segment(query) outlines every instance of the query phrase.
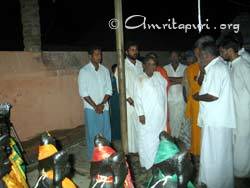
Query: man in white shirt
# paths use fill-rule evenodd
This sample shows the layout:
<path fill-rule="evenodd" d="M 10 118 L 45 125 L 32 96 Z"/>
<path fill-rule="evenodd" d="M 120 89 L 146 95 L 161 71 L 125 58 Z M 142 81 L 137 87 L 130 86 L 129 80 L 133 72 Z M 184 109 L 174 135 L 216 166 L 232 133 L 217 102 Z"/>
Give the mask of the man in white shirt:
<path fill-rule="evenodd" d="M 238 55 L 239 43 L 236 41 L 230 39 L 222 41 L 221 45 L 222 51 L 221 49 L 222 54 L 221 54 L 224 59 L 229 62 L 231 81 L 232 79 L 234 101 L 236 113 L 236 129 L 234 133 L 234 176 L 241 178 L 246 177 L 250 177 L 250 65 L 243 57 Z"/>
<path fill-rule="evenodd" d="M 244 40 L 242 35 L 239 31 L 239 33 L 233 33 L 232 36 L 234 38 L 230 39 L 227 40 L 233 40 L 237 42 L 239 47 L 238 54 L 239 55 L 246 61 L 250 64 L 250 53 L 247 51 L 246 50 L 244 47 Z"/>
<path fill-rule="evenodd" d="M 166 70 L 169 77 L 170 82 L 170 86 L 168 96 L 169 113 L 170 117 L 169 118 L 170 122 L 171 134 L 174 137 L 179 137 L 181 132 L 181 127 L 184 121 L 185 101 L 184 102 L 183 91 L 182 82 L 186 66 L 180 63 L 179 64 L 179 60 L 178 53 L 174 51 L 171 54 L 171 63 L 163 67 Z"/>
<path fill-rule="evenodd" d="M 208 188 L 234 188 L 233 166 L 232 135 L 233 130 L 236 126 L 235 119 L 235 113 L 233 101 L 233 94 L 229 71 L 226 65 L 222 62 L 215 44 L 210 42 L 211 43 L 204 43 L 201 49 L 201 55 L 200 59 L 201 65 L 204 69 L 205 73 L 200 92 L 193 95 L 193 99 L 200 101 L 200 106 L 198 118 L 198 124 L 202 129 L 202 139 L 200 163 L 199 182 L 205 183 Z"/>
<path fill-rule="evenodd" d="M 246 51 L 244 47 L 243 47 L 238 51 L 238 55 L 239 55 L 246 61 L 250 64 L 250 53 Z"/>
<path fill-rule="evenodd" d="M 238 43 L 238 45 L 239 49 L 237 53 L 246 61 L 250 64 L 250 54 L 244 47 L 244 42 L 242 34 L 240 32 L 236 33 L 232 31 L 229 31 L 225 33 L 222 33 L 220 37 L 217 40 L 217 45 L 221 47 L 221 43 L 226 40 L 233 40 Z"/>
<path fill-rule="evenodd" d="M 103 66 L 100 63 L 102 59 L 102 50 L 98 47 L 93 47 L 88 51 L 90 60 L 88 64 L 81 68 L 79 73 L 78 80 L 79 92 L 80 96 L 83 101 L 84 105 L 84 109 L 86 132 L 86 137 L 88 152 L 88 160 L 91 160 L 94 146 L 94 137 L 99 133 L 103 134 L 105 138 L 111 141 L 110 116 L 109 118 L 109 106 L 108 101 L 112 93 L 112 89 L 110 75 L 108 69 Z"/>
<path fill-rule="evenodd" d="M 125 67 L 126 87 L 127 108 L 127 123 L 128 143 L 128 152 L 133 153 L 137 153 L 138 151 L 137 142 L 137 138 L 135 130 L 136 124 L 136 117 L 134 107 L 134 83 L 136 79 L 143 71 L 142 63 L 138 60 L 137 61 L 138 53 L 138 46 L 137 44 L 133 42 L 129 42 L 126 46 L 126 52 Z"/>
<path fill-rule="evenodd" d="M 137 119 L 136 131 L 138 136 L 138 143 L 139 155 L 141 166 L 147 169 L 151 168 L 154 162 L 155 157 L 159 143 L 159 134 L 164 130 L 166 126 L 167 115 L 167 94 L 166 90 L 167 86 L 167 81 L 161 76 L 159 72 L 155 72 L 157 65 L 157 59 L 151 55 L 147 55 L 144 60 L 144 73 L 140 74 L 135 80 L 134 93 L 134 103 Z"/>

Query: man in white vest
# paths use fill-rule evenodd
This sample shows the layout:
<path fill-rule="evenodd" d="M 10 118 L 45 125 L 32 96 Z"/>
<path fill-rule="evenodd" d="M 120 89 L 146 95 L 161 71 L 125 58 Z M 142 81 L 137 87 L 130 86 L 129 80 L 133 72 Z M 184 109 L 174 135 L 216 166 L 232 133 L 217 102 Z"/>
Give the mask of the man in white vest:
<path fill-rule="evenodd" d="M 170 115 L 169 119 L 170 121 L 171 135 L 178 138 L 180 135 L 181 129 L 184 119 L 185 103 L 183 95 L 183 91 L 182 82 L 186 66 L 180 63 L 179 60 L 178 53 L 174 51 L 172 52 L 171 53 L 171 63 L 163 67 L 166 70 L 169 77 L 170 82 L 170 86 L 168 95 L 169 115 Z"/>

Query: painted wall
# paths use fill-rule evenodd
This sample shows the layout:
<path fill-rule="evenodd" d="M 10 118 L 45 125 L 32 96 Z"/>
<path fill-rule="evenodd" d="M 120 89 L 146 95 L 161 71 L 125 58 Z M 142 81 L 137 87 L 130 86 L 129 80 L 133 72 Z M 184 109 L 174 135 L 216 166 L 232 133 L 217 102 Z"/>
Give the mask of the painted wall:
<path fill-rule="evenodd" d="M 79 68 L 88 62 L 88 56 L 86 52 L 44 52 L 40 53 L 24 52 L 0 52 L 0 103 L 7 102 L 11 103 L 13 107 L 12 109 L 11 120 L 14 125 L 19 136 L 23 141 L 29 139 L 42 132 L 57 129 L 64 129 L 73 128 L 78 126 L 84 124 L 83 106 L 82 105 L 78 93 L 77 79 Z M 109 68 L 116 62 L 116 52 L 103 52 L 103 64 Z M 160 62 L 164 62 L 168 57 L 168 53 L 164 52 L 156 52 L 159 56 Z M 146 51 L 140 54 L 145 55 Z"/>

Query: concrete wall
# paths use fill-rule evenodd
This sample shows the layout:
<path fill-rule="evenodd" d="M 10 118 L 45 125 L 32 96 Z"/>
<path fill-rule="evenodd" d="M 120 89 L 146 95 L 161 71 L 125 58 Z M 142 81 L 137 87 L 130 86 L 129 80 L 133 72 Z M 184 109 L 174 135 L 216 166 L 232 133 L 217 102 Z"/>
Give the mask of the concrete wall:
<path fill-rule="evenodd" d="M 44 52 L 40 53 L 24 52 L 0 52 L 0 103 L 7 102 L 11 103 L 13 105 L 11 117 L 11 120 L 14 125 L 21 140 L 27 140 L 42 132 L 57 129 L 62 129 L 73 128 L 84 123 L 83 110 L 81 102 L 79 98 L 78 91 L 77 80 L 78 72 L 81 66 L 88 62 L 88 56 L 86 52 Z M 103 64 L 109 68 L 116 62 L 116 52 L 103 52 Z M 166 62 L 168 53 L 164 52 L 157 52 L 161 62 Z M 140 54 L 145 55 L 146 51 Z"/>
<path fill-rule="evenodd" d="M 19 0 L 20 6 L 21 15 L 22 21 L 23 41 L 24 45 L 24 50 L 27 51 L 34 51 L 38 52 L 41 51 L 41 37 L 40 24 L 39 5 L 39 1 L 37 0 Z"/>

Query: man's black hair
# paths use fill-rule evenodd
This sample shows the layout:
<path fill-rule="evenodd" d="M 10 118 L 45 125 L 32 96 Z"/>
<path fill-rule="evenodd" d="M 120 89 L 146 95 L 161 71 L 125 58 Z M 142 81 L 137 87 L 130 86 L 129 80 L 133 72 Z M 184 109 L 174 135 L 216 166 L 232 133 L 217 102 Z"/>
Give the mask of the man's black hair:
<path fill-rule="evenodd" d="M 130 47 L 135 46 L 139 47 L 138 46 L 138 44 L 134 41 L 128 41 L 125 46 L 125 51 L 127 51 Z"/>
<path fill-rule="evenodd" d="M 239 33 L 234 33 L 234 37 L 235 35 L 234 40 L 237 41 L 238 45 L 239 43 L 239 48 L 242 48 L 244 43 L 244 40 L 241 32 L 237 32 Z"/>
<path fill-rule="evenodd" d="M 97 50 L 102 51 L 101 47 L 97 46 L 91 46 L 88 51 L 89 56 L 90 55 L 93 55 L 94 51 Z"/>
<path fill-rule="evenodd" d="M 211 55 L 215 56 L 215 57 L 219 56 L 219 52 L 215 42 L 204 42 L 201 47 L 201 51 L 203 51 L 209 53 Z"/>
<path fill-rule="evenodd" d="M 239 42 L 232 39 L 225 39 L 221 41 L 220 46 L 221 47 L 225 49 L 229 49 L 231 48 L 233 49 L 235 53 L 237 53 L 240 47 L 240 46 Z"/>
<path fill-rule="evenodd" d="M 235 33 L 232 31 L 228 31 L 226 32 L 221 34 L 219 38 L 218 38 L 216 42 L 218 46 L 221 46 L 221 43 L 223 43 L 223 41 L 227 40 L 231 40 L 237 43 L 238 43 L 240 49 L 241 48 L 243 47 L 243 38 L 241 33 L 240 32 L 236 33 Z"/>

